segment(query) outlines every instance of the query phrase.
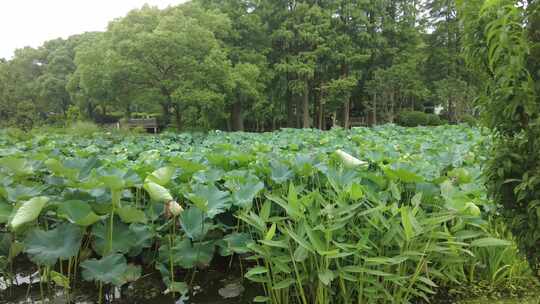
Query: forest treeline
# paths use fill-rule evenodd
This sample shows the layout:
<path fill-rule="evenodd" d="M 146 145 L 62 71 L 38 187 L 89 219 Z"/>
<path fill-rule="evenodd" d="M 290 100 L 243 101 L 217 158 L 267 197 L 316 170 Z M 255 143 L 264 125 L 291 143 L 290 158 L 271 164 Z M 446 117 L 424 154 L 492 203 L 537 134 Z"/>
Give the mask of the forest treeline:
<path fill-rule="evenodd" d="M 147 6 L 131 11 L 124 17 L 111 21 L 105 32 L 89 32 L 63 39 L 49 40 L 39 47 L 18 49 L 12 59 L 0 59 L 0 125 L 28 128 L 46 123 L 56 124 L 71 120 L 86 119 L 101 123 L 113 121 L 117 117 L 133 117 L 159 113 L 160 123 L 180 129 L 270 130 L 282 127 L 304 127 L 327 128 L 331 123 L 348 127 L 352 119 L 367 124 L 393 122 L 402 111 L 421 111 L 429 113 L 440 106 L 442 118 L 457 123 L 473 112 L 472 102 L 477 93 L 482 77 L 468 70 L 461 51 L 462 27 L 458 19 L 454 0 L 199 0 L 163 9 Z"/>

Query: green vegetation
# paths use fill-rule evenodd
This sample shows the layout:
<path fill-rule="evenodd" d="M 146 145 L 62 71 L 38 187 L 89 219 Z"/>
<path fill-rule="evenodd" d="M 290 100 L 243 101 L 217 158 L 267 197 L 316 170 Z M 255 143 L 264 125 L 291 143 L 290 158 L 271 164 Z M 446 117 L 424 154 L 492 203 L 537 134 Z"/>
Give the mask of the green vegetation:
<path fill-rule="evenodd" d="M 469 63 L 485 81 L 485 91 L 480 97 L 480 106 L 487 125 L 495 131 L 495 143 L 486 170 L 488 178 L 489 191 L 497 202 L 503 206 L 502 213 L 508 225 L 516 237 L 535 274 L 540 277 L 540 203 L 538 199 L 540 192 L 540 149 L 539 145 L 540 131 L 540 56 L 540 36 L 539 32 L 540 16 L 540 4 L 536 1 L 529 1 L 528 5 L 515 5 L 515 1 L 463 1 L 462 6 L 465 34 L 464 45 Z"/>
<path fill-rule="evenodd" d="M 436 293 L 452 291 L 454 297 L 472 295 L 462 291 L 472 286 L 483 286 L 486 295 L 524 294 L 534 283 L 530 269 L 513 243 L 512 237 L 495 217 L 497 213 L 494 204 L 486 195 L 480 170 L 490 145 L 490 137 L 464 126 L 404 128 L 389 125 L 375 128 L 336 129 L 329 131 L 285 129 L 279 132 L 257 134 L 212 132 L 207 135 L 167 133 L 157 137 L 102 132 L 84 136 L 78 131 L 73 134 L 34 134 L 22 139 L 5 132 L 0 138 L 0 217 L 5 248 L 2 254 L 8 265 L 18 258 L 26 257 L 35 264 L 44 279 L 68 291 L 75 290 L 81 279 L 96 283 L 102 293 L 111 285 L 123 286 L 157 270 L 172 297 L 192 292 L 193 277 L 204 275 L 205 270 L 219 255 L 241 264 L 246 278 L 262 287 L 256 300 L 277 303 L 403 303 L 420 299 L 431 300 Z"/>
<path fill-rule="evenodd" d="M 229 296 L 250 289 L 247 301 L 281 304 L 374 303 L 401 303 L 503 300 L 530 296 L 539 289 L 540 258 L 540 3 L 536 0 L 263 1 L 241 0 L 193 0 L 186 4 L 160 9 L 146 5 L 110 22 L 107 30 L 48 41 L 38 48 L 18 49 L 11 60 L 0 59 L 0 283 L 13 289 L 24 263 L 38 276 L 42 299 L 61 289 L 70 303 L 84 284 L 99 291 L 91 296 L 102 302 L 119 292 L 129 303 L 134 284 L 147 283 L 153 298 L 161 293 L 170 299 L 194 298 L 201 293 L 196 280 L 220 269 L 235 278 L 218 293 Z M 145 136 L 146 130 L 129 119 L 136 119 L 162 131 L 162 135 Z M 111 128 L 133 123 L 131 130 Z M 219 132 L 251 130 L 262 133 Z M 26 293 L 35 288 L 30 279 Z M 153 287 L 151 277 L 161 282 Z M 371 128 L 349 128 L 368 124 Z M 2 291 L 0 300 L 10 298 Z"/>
<path fill-rule="evenodd" d="M 232 130 L 267 131 L 287 127 L 308 127 L 327 129 L 336 124 L 347 128 L 351 120 L 360 119 L 369 125 L 394 122 L 401 111 L 418 111 L 432 113 L 436 107 L 441 108 L 443 118 L 450 123 L 460 122 L 463 115 L 473 115 L 473 101 L 481 87 L 465 64 L 460 51 L 460 40 L 463 30 L 459 25 L 454 1 L 431 0 L 369 1 L 330 0 L 320 1 L 292 1 L 197 0 L 162 10 L 146 5 L 110 22 L 106 32 L 84 33 L 67 38 L 48 41 L 38 48 L 19 49 L 11 60 L 0 60 L 0 126 L 15 126 L 27 130 L 44 124 L 63 125 L 77 119 L 92 121 L 99 124 L 113 123 L 122 118 L 139 117 L 141 112 L 160 119 L 161 129 L 172 128 L 179 130 Z"/>

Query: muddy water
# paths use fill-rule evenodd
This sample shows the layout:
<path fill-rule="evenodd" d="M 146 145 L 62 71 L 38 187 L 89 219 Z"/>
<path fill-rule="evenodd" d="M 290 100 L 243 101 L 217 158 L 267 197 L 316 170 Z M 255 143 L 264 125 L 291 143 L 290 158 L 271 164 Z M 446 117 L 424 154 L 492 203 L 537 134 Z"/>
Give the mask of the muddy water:
<path fill-rule="evenodd" d="M 183 297 L 167 295 L 163 294 L 165 288 L 158 271 L 145 271 L 144 275 L 136 281 L 125 285 L 121 288 L 104 288 L 105 299 L 102 303 L 123 304 L 236 304 L 252 303 L 253 297 L 264 294 L 260 287 L 242 278 L 237 267 L 224 267 L 223 262 L 206 269 L 202 270 L 195 275 L 190 294 Z M 98 303 L 99 290 L 96 284 L 85 282 L 79 278 L 69 294 L 69 302 L 67 293 L 62 288 L 55 288 L 51 283 L 48 289 L 46 283 L 40 284 L 39 273 L 32 269 L 31 264 L 25 265 L 18 264 L 17 275 L 10 279 L 0 277 L 0 303 L 13 304 L 43 304 L 47 303 L 54 304 L 91 304 Z M 191 273 L 188 277 L 183 277 L 186 282 L 191 281 Z M 183 274 L 179 273 L 178 278 L 182 279 Z"/>
<path fill-rule="evenodd" d="M 242 281 L 237 278 L 219 277 L 207 278 L 196 283 L 193 288 L 192 293 L 181 298 L 163 294 L 164 287 L 161 281 L 154 276 L 148 276 L 138 281 L 128 284 L 121 289 L 117 288 L 105 290 L 105 302 L 117 304 L 137 303 L 144 304 L 188 304 L 192 303 L 207 304 L 252 303 L 253 298 L 261 293 L 257 286 L 252 285 L 247 281 Z M 41 286 L 35 279 L 33 284 L 29 284 L 31 278 L 21 277 L 19 283 L 1 291 L 0 303 L 21 304 L 41 304 L 45 303 L 64 304 L 70 303 L 83 304 L 92 304 L 97 302 L 99 292 L 96 285 L 84 283 L 78 286 L 69 296 L 71 300 L 68 303 L 68 295 L 60 288 L 52 288 L 47 290 L 46 283 Z M 44 295 L 40 294 L 43 289 Z"/>

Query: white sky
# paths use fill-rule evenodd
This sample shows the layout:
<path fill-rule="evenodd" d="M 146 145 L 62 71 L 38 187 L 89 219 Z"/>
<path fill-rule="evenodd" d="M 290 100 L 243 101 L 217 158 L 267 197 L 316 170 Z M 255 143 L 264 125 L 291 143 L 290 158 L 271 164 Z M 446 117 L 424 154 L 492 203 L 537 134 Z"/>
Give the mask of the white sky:
<path fill-rule="evenodd" d="M 0 0 L 0 58 L 10 59 L 16 49 L 27 46 L 36 47 L 48 40 L 60 37 L 65 38 L 71 35 L 91 31 L 105 31 L 108 22 L 115 18 L 123 16 L 132 9 L 141 7 L 145 3 L 162 8 L 184 2 L 187 0 Z"/>

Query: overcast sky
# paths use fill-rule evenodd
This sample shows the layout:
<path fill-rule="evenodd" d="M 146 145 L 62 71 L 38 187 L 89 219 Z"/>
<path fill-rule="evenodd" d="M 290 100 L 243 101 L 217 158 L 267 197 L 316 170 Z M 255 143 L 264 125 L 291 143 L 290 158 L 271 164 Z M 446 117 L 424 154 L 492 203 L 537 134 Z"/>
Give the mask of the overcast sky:
<path fill-rule="evenodd" d="M 163 8 L 168 6 L 186 2 L 186 0 L 0 0 L 0 58 L 11 58 L 15 49 L 27 46 L 36 47 L 48 40 L 60 37 L 65 38 L 71 35 L 89 31 L 105 31 L 108 22 L 115 18 L 123 16 L 132 9 L 141 7 L 145 3 Z"/>

